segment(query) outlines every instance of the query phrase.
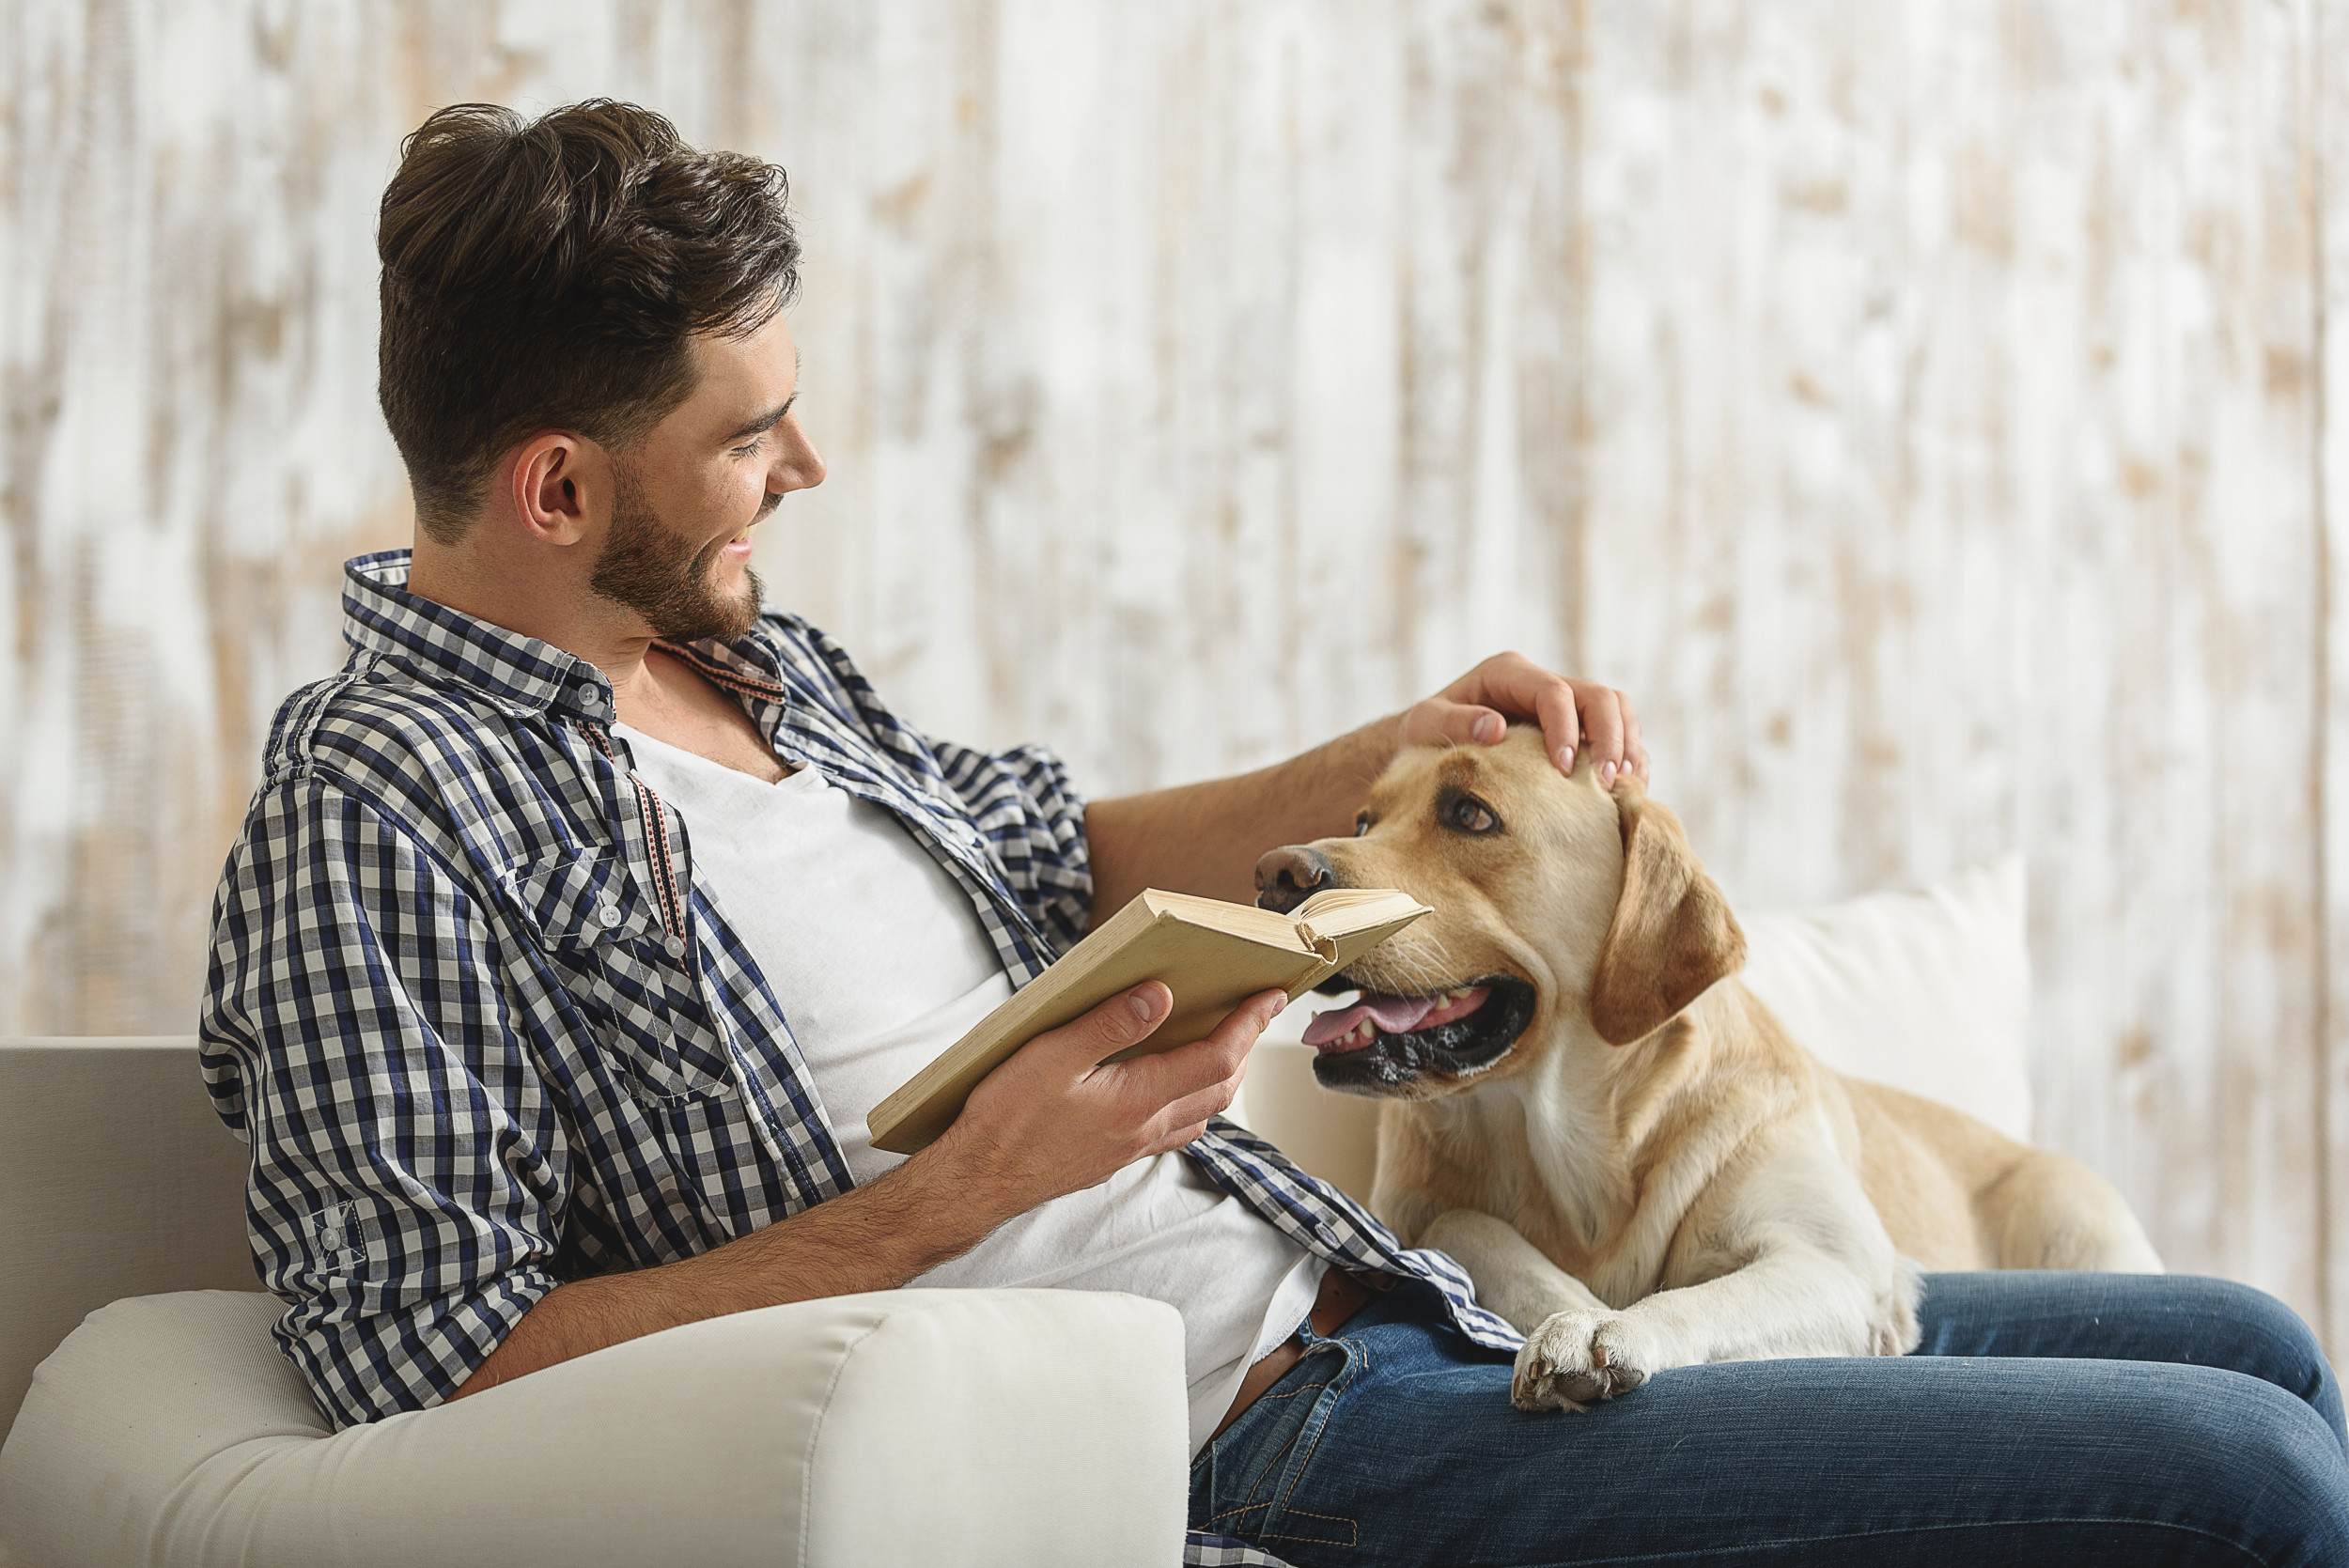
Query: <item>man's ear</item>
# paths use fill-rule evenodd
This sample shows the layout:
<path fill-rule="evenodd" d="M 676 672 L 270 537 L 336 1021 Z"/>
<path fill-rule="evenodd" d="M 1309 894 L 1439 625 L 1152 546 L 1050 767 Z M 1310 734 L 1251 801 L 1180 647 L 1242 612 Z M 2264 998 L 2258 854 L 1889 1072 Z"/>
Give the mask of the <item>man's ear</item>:
<path fill-rule="evenodd" d="M 537 433 L 510 452 L 504 465 L 510 511 L 527 534 L 543 542 L 566 545 L 578 543 L 588 532 L 583 485 L 592 483 L 599 450 L 583 437 L 569 431 L 552 430 Z"/>
<path fill-rule="evenodd" d="M 1711 986 L 1743 969 L 1746 952 L 1744 936 L 1719 886 L 1703 871 L 1674 815 L 1650 800 L 1634 782 L 1616 787 L 1624 846 L 1625 875 L 1617 907 L 1597 960 L 1589 1006 L 1592 1027 L 1609 1045 L 1623 1046 L 1644 1037 L 1690 1004 Z"/>

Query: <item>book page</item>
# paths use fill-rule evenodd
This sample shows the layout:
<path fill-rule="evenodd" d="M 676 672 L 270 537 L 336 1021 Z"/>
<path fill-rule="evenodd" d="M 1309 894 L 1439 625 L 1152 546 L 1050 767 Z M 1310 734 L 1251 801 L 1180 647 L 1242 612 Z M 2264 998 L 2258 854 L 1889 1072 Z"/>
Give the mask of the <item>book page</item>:
<path fill-rule="evenodd" d="M 1297 918 L 1274 910 L 1196 895 L 1147 890 L 1143 895 L 1158 911 L 1174 913 L 1187 921 L 1228 932 L 1256 941 L 1299 952 L 1311 952 L 1312 944 L 1299 934 Z"/>
<path fill-rule="evenodd" d="M 1392 889 L 1327 889 L 1307 898 L 1293 913 L 1307 939 L 1336 938 L 1398 922 L 1406 923 L 1432 911 L 1407 893 Z"/>

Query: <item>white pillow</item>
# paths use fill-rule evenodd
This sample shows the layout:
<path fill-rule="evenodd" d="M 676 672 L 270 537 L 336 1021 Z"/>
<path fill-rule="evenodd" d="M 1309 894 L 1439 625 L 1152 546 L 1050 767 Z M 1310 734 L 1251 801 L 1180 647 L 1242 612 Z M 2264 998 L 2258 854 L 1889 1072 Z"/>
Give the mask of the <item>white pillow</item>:
<path fill-rule="evenodd" d="M 2028 1138 L 2031 1119 L 2027 1045 L 2030 983 L 2023 859 L 2019 853 L 1914 892 L 1866 896 L 1812 909 L 1740 914 L 1750 958 L 1742 978 L 1800 1044 L 1840 1072 L 1915 1093 L 1965 1110 L 2012 1137 Z M 1332 1000 L 1308 996 L 1287 1009 L 1252 1053 L 1245 1088 L 1231 1118 L 1267 1137 L 1301 1167 L 1367 1202 L 1373 1173 L 1378 1101 L 1323 1091 L 1312 1075 L 1315 1051 L 1297 1038 L 1314 1012 Z"/>
<path fill-rule="evenodd" d="M 1750 949 L 1743 979 L 1804 1047 L 1840 1072 L 1903 1089 L 1959 1109 L 2016 1139 L 2028 1139 L 2031 1123 L 2028 1048 L 2030 986 L 2024 862 L 2016 853 L 1992 865 L 1967 870 L 1918 892 L 1867 896 L 1812 909 L 1740 915 Z"/>

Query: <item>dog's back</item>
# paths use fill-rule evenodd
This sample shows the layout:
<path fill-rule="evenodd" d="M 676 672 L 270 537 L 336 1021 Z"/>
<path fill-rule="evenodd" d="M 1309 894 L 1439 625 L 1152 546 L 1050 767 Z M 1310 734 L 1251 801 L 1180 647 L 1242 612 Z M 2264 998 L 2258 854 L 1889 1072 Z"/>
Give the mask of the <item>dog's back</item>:
<path fill-rule="evenodd" d="M 1949 1106 L 1886 1086 L 1829 1072 L 1849 1104 L 1860 1144 L 1859 1177 L 1897 1249 L 1930 1269 L 2042 1268 L 2160 1273 L 2159 1258 L 2125 1202 L 2101 1176 L 2076 1159 L 2025 1144 Z"/>

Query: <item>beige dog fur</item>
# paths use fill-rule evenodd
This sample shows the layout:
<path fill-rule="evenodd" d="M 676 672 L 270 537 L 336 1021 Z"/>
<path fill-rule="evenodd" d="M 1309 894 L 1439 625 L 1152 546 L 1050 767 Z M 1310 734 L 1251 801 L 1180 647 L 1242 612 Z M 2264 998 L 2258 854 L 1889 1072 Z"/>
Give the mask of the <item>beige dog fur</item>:
<path fill-rule="evenodd" d="M 1357 964 L 1345 979 L 1370 992 L 1427 996 L 1505 976 L 1532 986 L 1531 1017 L 1497 1059 L 1460 1062 L 1384 1034 L 1361 1051 L 1324 1051 L 1315 1072 L 1327 1086 L 1385 1096 L 1373 1208 L 1408 1242 L 1449 1251 L 1472 1275 L 1481 1299 L 1529 1335 L 1517 1365 L 1513 1397 L 1527 1409 L 1570 1407 L 1624 1393 L 1667 1367 L 1740 1358 L 1903 1353 L 1918 1343 L 1919 1269 L 2036 1267 L 2157 1272 L 2160 1261 L 2119 1194 L 2078 1161 L 2026 1146 L 1952 1109 L 1832 1072 L 1799 1048 L 1735 976 L 1744 962 L 1744 935 L 1672 816 L 1628 779 L 1602 792 L 1586 759 L 1570 781 L 1549 766 L 1537 733 L 1520 729 L 1501 745 L 1407 753 L 1376 784 L 1358 836 L 1272 851 L 1258 867 L 1267 904 L 1283 905 L 1315 885 L 1390 886 L 1409 892 L 1437 911 Z"/>

